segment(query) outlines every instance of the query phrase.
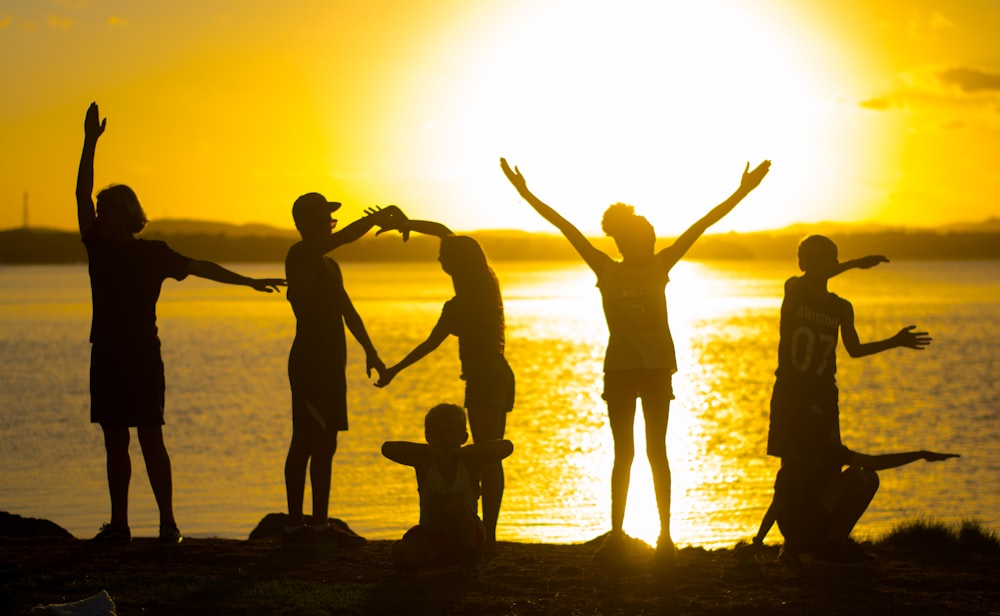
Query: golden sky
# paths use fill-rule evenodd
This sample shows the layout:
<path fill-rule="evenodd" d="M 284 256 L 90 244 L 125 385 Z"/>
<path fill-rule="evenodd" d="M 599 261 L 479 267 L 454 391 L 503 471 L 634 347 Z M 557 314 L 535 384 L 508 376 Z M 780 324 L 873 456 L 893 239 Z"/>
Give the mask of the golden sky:
<path fill-rule="evenodd" d="M 702 2 L 547 0 L 290 0 L 278 4 L 229 0 L 9 0 L 0 5 L 0 53 L 4 85 L 0 103 L 0 229 L 22 225 L 24 193 L 28 193 L 31 226 L 74 228 L 74 187 L 86 105 L 96 100 L 109 125 L 98 147 L 96 186 L 125 182 L 135 188 L 150 217 L 258 222 L 291 228 L 290 205 L 297 195 L 314 190 L 345 203 L 340 219 L 354 219 L 368 205 L 397 203 L 412 217 L 437 219 L 457 230 L 497 228 L 550 229 L 505 181 L 496 162 L 501 155 L 520 167 L 534 192 L 586 232 L 598 233 L 602 209 L 616 200 L 632 203 L 665 235 L 678 233 L 734 190 L 746 161 L 774 160 L 765 183 L 713 231 L 768 229 L 796 222 L 856 221 L 923 226 L 1000 216 L 1000 0 L 706 0 Z"/>

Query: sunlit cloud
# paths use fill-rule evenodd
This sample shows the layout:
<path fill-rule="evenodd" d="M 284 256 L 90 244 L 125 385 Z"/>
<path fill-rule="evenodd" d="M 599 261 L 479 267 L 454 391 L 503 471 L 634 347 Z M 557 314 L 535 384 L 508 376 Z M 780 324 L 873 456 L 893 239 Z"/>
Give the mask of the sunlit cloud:
<path fill-rule="evenodd" d="M 1000 91 L 1000 72 L 992 72 L 968 68 L 954 68 L 940 72 L 939 77 L 944 83 L 954 85 L 963 91 L 969 93 L 987 91 Z"/>
<path fill-rule="evenodd" d="M 128 23 L 128 21 L 122 18 L 116 16 L 112 16 L 108 18 L 107 23 L 111 26 L 126 26 Z"/>
<path fill-rule="evenodd" d="M 46 19 L 49 26 L 55 29 L 66 31 L 71 29 L 76 24 L 74 19 L 49 14 Z"/>
<path fill-rule="evenodd" d="M 0 18 L 0 29 L 6 28 L 12 23 L 12 19 L 11 15 L 7 14 Z"/>

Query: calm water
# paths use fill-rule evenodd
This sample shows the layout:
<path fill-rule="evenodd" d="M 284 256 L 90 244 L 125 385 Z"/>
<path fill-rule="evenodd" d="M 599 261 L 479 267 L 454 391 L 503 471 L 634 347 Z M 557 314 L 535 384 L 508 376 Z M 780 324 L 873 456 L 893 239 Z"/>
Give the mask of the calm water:
<path fill-rule="evenodd" d="M 931 331 L 935 342 L 924 352 L 897 350 L 858 360 L 840 357 L 842 427 L 845 444 L 870 454 L 923 448 L 962 453 L 962 458 L 938 464 L 918 463 L 881 473 L 883 486 L 857 532 L 875 536 L 900 521 L 923 517 L 950 522 L 974 517 L 993 529 L 1000 527 L 1000 400 L 996 378 L 1000 351 L 1000 262 L 901 262 L 839 276 L 830 288 L 854 301 L 862 340 L 887 337 L 911 322 Z M 176 517 L 187 535 L 244 538 L 265 513 L 284 511 L 283 463 L 290 434 L 290 401 L 285 366 L 295 323 L 286 298 L 194 279 L 165 284 L 158 311 L 167 380 L 167 440 L 174 464 Z M 680 363 L 667 438 L 673 475 L 673 535 L 678 544 L 722 547 L 753 535 L 767 505 L 777 461 L 764 455 L 782 283 L 795 264 L 682 262 L 673 272 L 667 300 Z M 499 533 L 503 540 L 580 542 L 604 533 L 609 526 L 609 483 L 612 449 L 601 393 L 601 363 L 607 334 L 592 273 L 576 263 L 498 263 L 508 318 L 508 356 L 518 378 L 518 401 L 507 426 L 516 451 L 506 463 L 507 486 Z M 89 288 L 85 266 L 0 267 L 0 510 L 54 520 L 81 538 L 92 535 L 109 516 L 100 428 L 89 423 L 88 368 Z M 421 439 L 423 412 L 438 401 L 462 401 L 456 343 L 452 341 L 398 377 L 387 391 L 374 388 L 364 374 L 361 348 L 349 346 L 350 431 L 342 435 L 335 461 L 331 512 L 371 539 L 396 538 L 418 518 L 413 470 L 383 460 L 378 449 L 385 439 Z M 393 363 L 429 332 L 451 291 L 449 278 L 433 264 L 345 264 L 346 283 L 384 360 Z M 625 530 L 652 543 L 658 530 L 647 463 L 639 452 L 634 469 Z M 135 438 L 130 513 L 134 535 L 154 535 L 158 518 Z M 281 265 L 233 266 L 255 277 L 281 275 Z M 637 422 L 637 451 L 643 452 L 641 420 Z"/>

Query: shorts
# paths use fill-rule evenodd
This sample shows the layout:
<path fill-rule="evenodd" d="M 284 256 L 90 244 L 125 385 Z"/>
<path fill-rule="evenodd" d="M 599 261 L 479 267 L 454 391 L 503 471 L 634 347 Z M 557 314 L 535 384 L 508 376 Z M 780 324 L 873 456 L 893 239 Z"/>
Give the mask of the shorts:
<path fill-rule="evenodd" d="M 289 358 L 289 380 L 292 398 L 293 432 L 322 430 L 334 434 L 348 429 L 347 406 L 347 389 L 345 367 L 327 357 L 317 357 L 308 353 L 299 352 L 294 347 Z"/>
<path fill-rule="evenodd" d="M 674 398 L 672 387 L 672 371 L 668 369 L 650 369 L 637 368 L 633 369 L 616 369 L 604 371 L 604 391 L 601 398 L 610 403 L 628 403 L 633 402 L 638 398 L 642 400 L 644 408 L 667 407 Z"/>
<path fill-rule="evenodd" d="M 118 344 L 96 343 L 92 345 L 90 373 L 91 422 L 111 427 L 163 426 L 164 422 L 165 385 L 164 368 L 160 352 L 160 341 L 155 339 L 147 343 L 124 345 Z"/>
<path fill-rule="evenodd" d="M 456 536 L 451 534 L 436 531 L 429 527 L 418 525 L 411 528 L 404 534 L 403 540 L 413 540 L 417 539 L 425 541 L 430 547 L 434 555 L 435 564 L 445 565 L 468 564 L 475 562 L 478 558 L 485 542 L 485 534 L 482 523 L 477 518 L 476 533 L 473 547 L 462 547 Z"/>
<path fill-rule="evenodd" d="M 513 409 L 515 398 L 515 377 L 511 368 L 503 357 L 491 362 L 463 368 L 462 378 L 466 381 L 464 407 L 470 409 L 491 411 L 500 414 L 509 412 Z"/>
<path fill-rule="evenodd" d="M 835 387 L 824 392 L 806 391 L 777 382 L 774 386 L 770 404 L 770 415 L 767 448 L 768 455 L 786 458 L 812 455 L 820 448 L 840 444 L 838 391 Z"/>

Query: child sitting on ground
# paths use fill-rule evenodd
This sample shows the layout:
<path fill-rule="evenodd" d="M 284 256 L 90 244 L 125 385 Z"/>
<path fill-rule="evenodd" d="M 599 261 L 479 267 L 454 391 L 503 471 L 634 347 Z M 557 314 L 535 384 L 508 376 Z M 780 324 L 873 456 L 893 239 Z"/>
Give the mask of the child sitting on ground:
<path fill-rule="evenodd" d="M 509 440 L 491 440 L 465 445 L 469 437 L 465 411 L 457 405 L 443 403 L 432 408 L 425 417 L 425 443 L 391 441 L 383 443 L 382 452 L 385 457 L 398 463 L 414 467 L 416 475 L 420 500 L 420 523 L 407 531 L 402 539 L 394 544 L 391 553 L 393 564 L 402 569 L 412 569 L 423 566 L 446 564 L 467 564 L 477 561 L 484 544 L 483 524 L 477 514 L 480 491 L 480 470 L 482 466 L 497 463 L 512 454 L 513 446 Z"/>

